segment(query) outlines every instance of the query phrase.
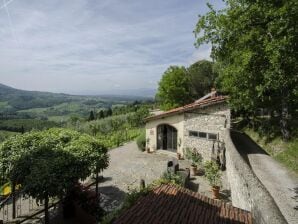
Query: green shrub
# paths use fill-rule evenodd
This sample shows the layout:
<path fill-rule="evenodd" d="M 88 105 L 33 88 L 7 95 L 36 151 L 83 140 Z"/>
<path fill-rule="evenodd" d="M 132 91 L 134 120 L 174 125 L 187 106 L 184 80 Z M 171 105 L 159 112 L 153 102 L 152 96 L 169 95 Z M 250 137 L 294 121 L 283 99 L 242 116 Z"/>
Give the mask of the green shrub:
<path fill-rule="evenodd" d="M 205 176 L 211 186 L 220 186 L 221 184 L 221 174 L 220 169 L 217 163 L 213 161 L 206 161 L 204 165 L 205 171 Z"/>
<path fill-rule="evenodd" d="M 137 138 L 136 142 L 139 149 L 139 150 L 144 151 L 145 151 L 146 143 L 146 136 L 145 131 L 142 131 L 142 132 L 138 138 Z"/>
<path fill-rule="evenodd" d="M 187 159 L 192 161 L 192 166 L 201 166 L 203 162 L 203 158 L 201 154 L 195 149 L 191 150 L 190 148 L 186 148 L 185 153 Z"/>
<path fill-rule="evenodd" d="M 183 177 L 179 174 L 175 174 L 171 172 L 164 172 L 160 179 L 155 180 L 152 185 L 152 187 L 156 187 L 161 185 L 164 184 L 171 184 L 179 186 L 183 186 Z"/>

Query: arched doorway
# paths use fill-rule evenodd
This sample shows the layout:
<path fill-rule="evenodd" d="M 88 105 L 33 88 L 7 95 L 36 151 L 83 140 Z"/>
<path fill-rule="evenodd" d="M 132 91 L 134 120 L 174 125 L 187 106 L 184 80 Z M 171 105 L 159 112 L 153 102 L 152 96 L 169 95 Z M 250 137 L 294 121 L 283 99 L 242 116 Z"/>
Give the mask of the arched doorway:
<path fill-rule="evenodd" d="M 166 124 L 162 124 L 157 127 L 157 149 L 169 150 L 172 151 L 176 152 L 177 150 L 177 129 L 172 126 Z"/>

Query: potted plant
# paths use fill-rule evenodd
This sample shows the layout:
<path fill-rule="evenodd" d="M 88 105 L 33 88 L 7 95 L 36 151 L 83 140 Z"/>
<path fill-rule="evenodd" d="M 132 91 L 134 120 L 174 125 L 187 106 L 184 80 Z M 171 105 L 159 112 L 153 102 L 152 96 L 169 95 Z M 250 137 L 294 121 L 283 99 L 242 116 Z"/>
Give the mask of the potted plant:
<path fill-rule="evenodd" d="M 150 149 L 149 144 L 150 140 L 148 137 L 146 140 L 147 145 L 146 143 L 146 152 L 149 153 L 150 153 Z"/>
<path fill-rule="evenodd" d="M 186 158 L 192 161 L 192 163 L 190 169 L 190 173 L 193 177 L 194 176 L 197 174 L 198 166 L 201 166 L 203 160 L 202 156 L 199 152 L 198 153 L 196 149 L 190 150 L 192 149 L 187 148 L 186 151 Z"/>
<path fill-rule="evenodd" d="M 209 182 L 212 188 L 212 192 L 214 200 L 219 198 L 219 193 L 221 182 L 221 174 L 220 169 L 217 163 L 213 161 L 206 161 L 204 165 L 205 171 L 205 176 Z"/>

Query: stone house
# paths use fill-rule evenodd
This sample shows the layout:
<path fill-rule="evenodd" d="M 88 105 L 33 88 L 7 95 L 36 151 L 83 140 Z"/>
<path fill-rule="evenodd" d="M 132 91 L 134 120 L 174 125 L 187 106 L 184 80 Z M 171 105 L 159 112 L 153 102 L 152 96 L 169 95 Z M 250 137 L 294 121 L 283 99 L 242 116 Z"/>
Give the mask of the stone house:
<path fill-rule="evenodd" d="M 152 152 L 158 150 L 165 150 L 181 154 L 183 156 L 186 148 L 195 149 L 202 154 L 204 160 L 210 160 L 214 152 L 215 149 L 224 139 L 226 129 L 230 127 L 230 110 L 227 103 L 227 97 L 218 95 L 216 91 L 212 91 L 212 92 L 190 104 L 164 112 L 149 116 L 145 119 L 146 125 L 146 147 Z"/>

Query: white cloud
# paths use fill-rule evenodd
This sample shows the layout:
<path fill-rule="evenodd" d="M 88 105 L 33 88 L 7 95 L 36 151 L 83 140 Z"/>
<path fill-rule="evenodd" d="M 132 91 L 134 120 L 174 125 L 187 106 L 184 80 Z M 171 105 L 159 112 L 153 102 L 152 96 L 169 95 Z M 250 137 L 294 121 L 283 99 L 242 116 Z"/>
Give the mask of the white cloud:
<path fill-rule="evenodd" d="M 26 1 L 16 0 L 7 5 L 13 26 L 14 39 L 11 29 L 10 23 L 4 8 L 0 9 L 0 82 L 20 88 L 64 92 L 87 90 L 97 91 L 110 90 L 121 87 L 123 89 L 148 88 L 155 88 L 159 79 L 168 66 L 177 64 L 187 65 L 198 59 L 208 58 L 209 48 L 204 48 L 196 50 L 193 45 L 195 40 L 192 33 L 199 13 L 203 13 L 206 9 L 205 4 L 199 1 L 191 0 L 185 2 L 180 0 L 151 1 L 139 0 L 102 0 L 98 1 L 84 0 L 68 0 L 62 1 L 58 0 L 44 1 L 34 0 Z"/>
<path fill-rule="evenodd" d="M 211 52 L 211 46 L 209 45 L 203 45 L 203 46 L 194 51 L 189 60 L 189 64 L 192 64 L 200 60 L 211 60 L 210 54 Z"/>

